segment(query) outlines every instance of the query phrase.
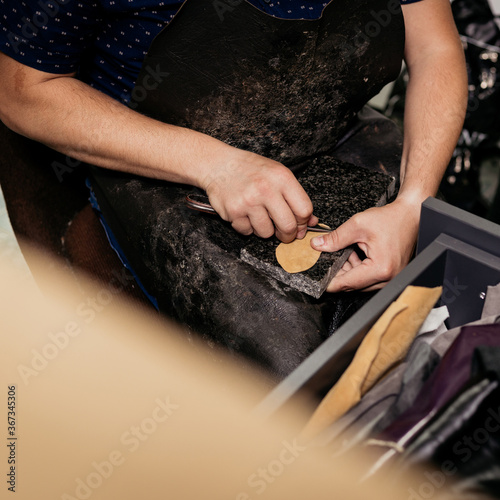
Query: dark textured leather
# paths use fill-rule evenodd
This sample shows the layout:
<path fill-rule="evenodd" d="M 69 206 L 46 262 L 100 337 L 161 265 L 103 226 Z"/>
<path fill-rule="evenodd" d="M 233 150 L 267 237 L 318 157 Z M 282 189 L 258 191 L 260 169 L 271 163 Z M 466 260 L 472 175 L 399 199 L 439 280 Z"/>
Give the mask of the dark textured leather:
<path fill-rule="evenodd" d="M 131 102 L 131 106 L 158 119 L 202 131 L 234 145 L 257 152 L 299 168 L 306 158 L 331 150 L 355 121 L 355 114 L 386 82 L 398 75 L 403 51 L 404 29 L 401 11 L 374 37 L 356 38 L 373 18 L 372 13 L 388 8 L 386 0 L 336 0 L 327 6 L 320 21 L 285 21 L 268 16 L 243 1 L 221 22 L 211 2 L 204 0 L 188 0 L 171 23 L 156 39 L 145 61 L 136 88 L 143 87 L 153 70 L 161 81 L 141 99 Z M 312 298 L 265 276 L 238 258 L 243 237 L 213 217 L 193 213 L 182 206 L 183 197 L 191 188 L 110 172 L 98 172 L 93 175 L 95 194 L 106 219 L 132 266 L 150 292 L 156 296 L 161 311 L 175 318 L 205 338 L 257 362 L 280 379 L 289 374 L 332 332 L 369 297 L 356 296 Z M 369 161 L 373 166 L 398 164 L 401 138 L 392 124 L 394 147 L 376 147 L 380 139 L 379 124 L 388 122 L 377 115 L 356 126 L 353 135 L 361 148 L 367 146 L 377 156 Z M 327 310 L 337 311 L 334 321 L 326 315 Z M 344 304 L 342 313 L 334 302 Z"/>

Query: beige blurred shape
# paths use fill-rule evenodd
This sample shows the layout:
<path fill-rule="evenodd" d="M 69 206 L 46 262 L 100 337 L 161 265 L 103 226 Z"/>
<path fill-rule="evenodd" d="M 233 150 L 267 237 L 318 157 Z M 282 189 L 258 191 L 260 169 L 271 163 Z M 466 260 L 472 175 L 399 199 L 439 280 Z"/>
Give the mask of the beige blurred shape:
<path fill-rule="evenodd" d="M 239 499 L 271 498 L 276 499 L 410 499 L 409 482 L 380 481 L 374 485 L 357 484 L 365 458 L 360 455 L 335 461 L 324 448 L 302 445 L 295 437 L 312 409 L 305 400 L 290 408 L 286 414 L 270 421 L 260 421 L 251 411 L 269 390 L 269 382 L 254 369 L 232 359 L 214 358 L 200 345 L 181 334 L 178 327 L 143 312 L 122 297 L 118 290 L 112 291 L 89 283 L 84 292 L 75 289 L 58 264 L 42 256 L 31 255 L 29 261 L 37 267 L 38 287 L 18 275 L 16 271 L 0 264 L 2 324 L 0 355 L 0 428 L 3 439 L 9 444 L 7 413 L 8 386 L 15 386 L 15 494 L 10 496 L 18 500 L 79 499 Z M 2 445 L 0 464 L 2 478 L 0 498 L 10 498 L 6 479 L 11 448 Z"/>

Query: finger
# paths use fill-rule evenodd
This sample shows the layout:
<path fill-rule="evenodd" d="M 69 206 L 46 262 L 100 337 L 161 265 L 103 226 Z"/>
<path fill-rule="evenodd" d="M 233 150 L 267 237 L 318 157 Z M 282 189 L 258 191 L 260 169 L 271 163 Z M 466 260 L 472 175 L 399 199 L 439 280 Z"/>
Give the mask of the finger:
<path fill-rule="evenodd" d="M 316 226 L 319 222 L 319 219 L 315 216 L 313 215 L 312 214 L 306 223 L 298 224 L 298 226 L 296 238 L 299 239 L 303 239 L 307 233 L 308 229 L 308 227 L 312 227 Z"/>
<path fill-rule="evenodd" d="M 260 207 L 255 209 L 250 213 L 248 217 L 251 225 L 253 229 L 254 234 L 262 238 L 268 238 L 272 236 L 275 232 L 275 227 L 267 211 L 262 207 Z"/>
<path fill-rule="evenodd" d="M 297 231 L 296 237 L 301 239 L 306 235 L 308 225 L 316 225 L 318 221 L 316 217 L 312 215 L 313 207 L 311 200 L 305 191 L 294 177 L 294 182 L 289 184 L 283 195 L 285 200 L 296 219 Z"/>
<path fill-rule="evenodd" d="M 349 271 L 353 268 L 353 265 L 347 260 L 343 265 L 339 271 L 343 271 L 342 274 Z M 337 276 L 339 275 L 337 272 Z"/>
<path fill-rule="evenodd" d="M 334 293 L 339 291 L 346 292 L 358 291 L 359 292 L 369 292 L 379 290 L 385 286 L 389 281 L 382 281 L 374 285 L 359 289 L 350 288 L 346 288 L 342 290 L 338 290 L 332 283 L 330 284 L 326 291 L 329 292 Z M 337 274 L 336 278 L 346 274 L 347 270 L 346 272 L 342 268 Z M 331 285 L 331 290 L 330 286 Z"/>
<path fill-rule="evenodd" d="M 275 200 L 267 205 L 269 211 L 269 215 L 274 222 L 276 238 L 286 243 L 293 241 L 297 235 L 299 227 L 295 216 L 285 200 L 281 196 L 281 199 Z M 305 229 L 308 224 L 304 224 Z"/>
<path fill-rule="evenodd" d="M 332 280 L 327 288 L 327 292 L 334 292 L 360 290 L 372 290 L 381 288 L 387 283 L 387 279 L 380 276 L 379 270 L 366 259 L 356 266 L 351 268 L 349 271 L 342 274 L 338 273 L 336 277 Z"/>
<path fill-rule="evenodd" d="M 311 215 L 307 221 L 308 222 L 301 223 L 297 222 L 297 228 L 298 226 L 296 238 L 299 239 L 303 239 L 307 233 L 308 229 L 308 227 L 314 227 L 318 225 L 319 221 L 319 220 L 315 215 Z"/>
<path fill-rule="evenodd" d="M 308 224 L 306 223 L 300 223 L 302 224 L 297 224 L 297 228 L 296 239 L 303 239 L 305 236 L 307 232 L 307 228 Z"/>
<path fill-rule="evenodd" d="M 388 282 L 389 281 L 382 281 L 384 282 L 380 282 L 375 285 L 359 290 L 359 291 L 363 292 L 367 292 L 379 290 L 385 286 Z"/>
<path fill-rule="evenodd" d="M 358 265 L 359 265 L 363 262 L 362 261 L 356 253 L 355 251 L 352 251 L 348 258 L 339 271 L 337 272 L 336 277 L 340 277 L 341 276 L 352 269 Z"/>
<path fill-rule="evenodd" d="M 307 225 L 312 227 L 316 226 L 319 222 L 319 218 L 312 214 L 307 223 Z"/>
<path fill-rule="evenodd" d="M 313 206 L 311 201 L 304 189 L 294 176 L 292 177 L 290 182 L 287 183 L 283 190 L 283 196 L 292 211 L 300 223 L 307 223 L 313 212 Z"/>
<path fill-rule="evenodd" d="M 238 232 L 244 235 L 248 235 L 253 234 L 253 228 L 248 217 L 240 217 L 242 218 L 235 219 L 231 224 L 234 229 Z"/>
<path fill-rule="evenodd" d="M 351 265 L 351 267 L 355 267 L 359 265 L 363 262 L 360 258 L 355 250 L 353 250 L 349 256 L 348 261 Z"/>
<path fill-rule="evenodd" d="M 311 246 L 317 250 L 320 251 L 334 252 L 345 248 L 361 240 L 361 230 L 358 228 L 356 215 L 330 233 L 329 233 L 316 237 L 311 240 Z"/>
<path fill-rule="evenodd" d="M 389 282 L 382 282 L 375 284 L 375 285 L 360 289 L 346 289 L 342 291 L 347 293 L 355 291 L 360 292 L 367 292 L 376 291 L 381 289 Z M 326 291 L 330 292 L 330 289 Z"/>

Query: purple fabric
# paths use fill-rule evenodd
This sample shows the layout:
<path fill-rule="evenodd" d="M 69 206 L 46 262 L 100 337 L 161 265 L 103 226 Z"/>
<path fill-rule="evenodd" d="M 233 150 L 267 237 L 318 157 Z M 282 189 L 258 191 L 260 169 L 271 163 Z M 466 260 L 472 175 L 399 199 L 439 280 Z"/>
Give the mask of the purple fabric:
<path fill-rule="evenodd" d="M 438 367 L 422 388 L 416 399 L 416 403 L 378 436 L 376 436 L 376 440 L 393 442 L 405 446 L 418 434 L 411 431 L 418 428 L 421 423 L 429 419 L 450 401 L 460 392 L 471 376 L 471 362 L 475 347 L 483 346 L 500 346 L 500 324 L 476 326 L 465 327 L 446 353 Z"/>

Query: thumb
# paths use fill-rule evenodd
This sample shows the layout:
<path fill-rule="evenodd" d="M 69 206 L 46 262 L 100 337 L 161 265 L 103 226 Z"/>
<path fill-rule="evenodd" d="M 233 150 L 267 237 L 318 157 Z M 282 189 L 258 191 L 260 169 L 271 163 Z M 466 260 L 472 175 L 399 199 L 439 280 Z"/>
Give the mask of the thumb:
<path fill-rule="evenodd" d="M 352 223 L 352 218 L 333 231 L 311 239 L 311 246 L 318 251 L 331 252 L 342 250 L 359 241 L 359 235 L 355 224 Z"/>

